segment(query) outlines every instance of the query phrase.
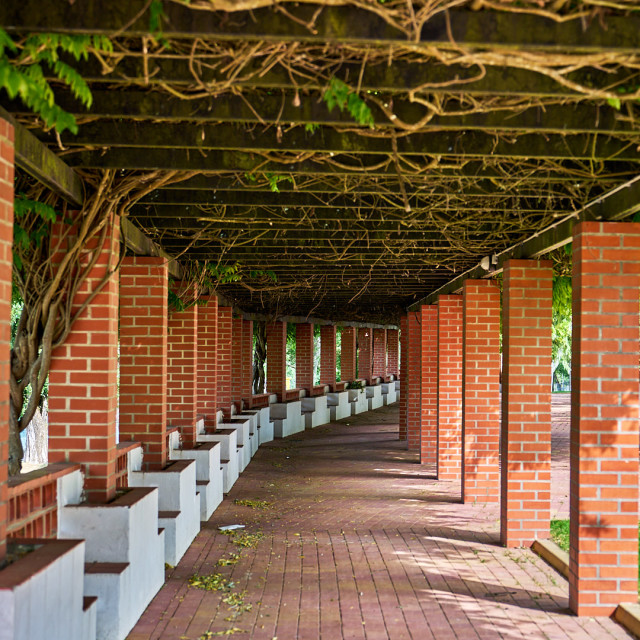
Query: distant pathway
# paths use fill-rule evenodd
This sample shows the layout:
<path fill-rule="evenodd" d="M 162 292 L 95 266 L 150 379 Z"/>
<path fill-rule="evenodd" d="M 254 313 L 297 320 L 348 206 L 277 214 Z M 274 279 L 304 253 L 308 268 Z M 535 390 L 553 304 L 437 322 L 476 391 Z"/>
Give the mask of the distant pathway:
<path fill-rule="evenodd" d="M 528 549 L 508 550 L 498 547 L 498 509 L 459 504 L 459 486 L 435 480 L 431 469 L 420 467 L 397 438 L 397 407 L 390 407 L 322 427 L 261 447 L 245 472 L 179 564 L 168 572 L 167 581 L 130 636 L 130 640 L 212 638 L 234 629 L 233 637 L 266 640 L 338 640 L 342 639 L 381 640 L 571 639 L 600 640 L 631 637 L 609 619 L 577 618 L 567 613 L 567 583 Z M 198 590 L 188 585 L 189 575 L 219 572 L 234 582 L 233 592 L 246 591 L 241 603 L 253 607 L 234 620 L 222 593 Z M 248 531 L 265 535 L 254 548 L 243 549 L 236 565 L 218 566 L 216 562 L 237 552 L 229 537 L 218 532 L 218 525 L 245 524 Z M 234 499 L 272 502 L 267 510 L 235 505 Z"/>

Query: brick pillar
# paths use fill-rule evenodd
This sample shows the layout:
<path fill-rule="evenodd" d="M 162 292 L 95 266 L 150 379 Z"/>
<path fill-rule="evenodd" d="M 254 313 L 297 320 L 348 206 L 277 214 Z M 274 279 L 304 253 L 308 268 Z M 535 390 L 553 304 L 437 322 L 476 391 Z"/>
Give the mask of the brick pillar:
<path fill-rule="evenodd" d="M 243 319 L 240 316 L 232 319 L 232 353 L 231 382 L 231 400 L 237 411 L 240 411 L 241 407 L 244 384 L 243 354 L 244 344 Z"/>
<path fill-rule="evenodd" d="M 218 302 L 216 295 L 212 295 L 201 300 L 202 304 L 197 306 L 197 316 L 198 330 L 197 334 L 198 344 L 197 369 L 197 412 L 198 416 L 214 418 L 218 407 L 217 402 L 218 381 L 217 376 L 217 354 Z"/>
<path fill-rule="evenodd" d="M 399 333 L 397 329 L 387 329 L 387 348 L 388 356 L 386 374 L 389 375 L 393 375 L 397 377 L 399 372 Z"/>
<path fill-rule="evenodd" d="M 422 383 L 421 374 L 421 356 L 422 340 L 419 312 L 409 312 L 407 327 L 408 346 L 407 353 L 407 366 L 402 375 L 406 372 L 404 384 L 407 391 L 407 420 L 408 450 L 420 452 L 421 448 L 421 419 L 422 415 L 421 398 Z"/>
<path fill-rule="evenodd" d="M 399 401 L 399 440 L 404 441 L 408 439 L 407 418 L 407 400 L 408 392 L 407 375 L 408 353 L 408 315 L 402 315 L 400 322 L 400 331 L 399 335 L 401 354 L 399 365 L 399 376 L 401 383 L 401 387 Z"/>
<path fill-rule="evenodd" d="M 529 546 L 536 538 L 549 538 L 550 502 L 551 381 L 551 324 L 552 302 L 552 269 L 550 261 L 510 260 L 505 263 L 503 279 L 503 360 L 501 438 L 501 542 L 508 547 Z"/>
<path fill-rule="evenodd" d="M 242 389 L 241 398 L 245 401 L 245 405 L 248 409 L 252 406 L 253 384 L 253 321 L 249 320 L 243 320 L 242 326 L 243 338 L 243 344 L 241 364 L 242 372 Z"/>
<path fill-rule="evenodd" d="M 577 615 L 610 616 L 618 603 L 638 603 L 638 462 L 639 432 L 638 345 L 640 270 L 640 224 L 584 222 L 574 228 L 573 253 L 573 315 L 570 534 L 569 606 Z"/>
<path fill-rule="evenodd" d="M 296 388 L 306 389 L 310 393 L 313 386 L 314 362 L 314 325 L 310 323 L 298 323 L 296 326 Z"/>
<path fill-rule="evenodd" d="M 169 425 L 173 427 L 178 426 L 181 433 L 183 446 L 190 449 L 196 445 L 196 428 L 198 397 L 197 386 L 197 356 L 198 332 L 197 321 L 198 313 L 196 304 L 181 312 L 175 311 L 170 312 L 168 324 L 168 366 L 167 389 L 167 420 Z"/>
<path fill-rule="evenodd" d="M 231 365 L 232 357 L 231 349 L 232 341 L 232 307 L 218 307 L 218 346 L 217 355 L 218 399 L 217 398 L 218 409 L 223 411 L 227 415 L 229 414 L 232 401 L 232 394 L 231 375 L 232 369 Z"/>
<path fill-rule="evenodd" d="M 358 328 L 358 378 L 367 380 L 367 384 L 371 379 L 372 375 L 373 364 L 372 355 L 373 357 L 372 349 L 373 337 L 371 328 Z"/>
<path fill-rule="evenodd" d="M 266 326 L 267 348 L 267 377 L 266 384 L 268 393 L 277 394 L 279 403 L 283 401 L 286 388 L 286 350 L 287 322 L 276 321 L 276 322 L 267 322 Z"/>
<path fill-rule="evenodd" d="M 116 495 L 116 432 L 118 341 L 118 308 L 119 278 L 113 275 L 76 321 L 65 343 L 53 351 L 49 379 L 49 462 L 73 462 L 82 464 L 85 472 L 85 489 L 90 502 L 107 502 Z M 119 218 L 109 233 L 101 250 L 99 259 L 73 302 L 74 309 L 78 309 L 108 270 L 112 270 L 117 264 L 120 242 Z M 52 235 L 52 253 L 62 255 L 69 228 L 61 223 Z"/>
<path fill-rule="evenodd" d="M 373 377 L 383 377 L 386 375 L 387 365 L 387 330 L 385 329 L 375 328 L 377 329 L 373 329 Z"/>
<path fill-rule="evenodd" d="M 120 270 L 120 364 L 119 429 L 120 441 L 138 441 L 144 446 L 144 464 L 147 469 L 163 468 L 167 461 L 166 438 L 167 406 L 168 265 L 165 258 L 135 256 L 124 258 Z"/>
<path fill-rule="evenodd" d="M 435 463 L 437 459 L 437 426 L 438 396 L 437 392 L 438 352 L 438 307 L 434 305 L 422 305 L 420 312 L 421 352 L 421 416 L 420 439 L 420 460 L 421 464 Z"/>
<path fill-rule="evenodd" d="M 336 381 L 336 325 L 322 325 L 320 329 L 321 343 L 320 352 L 320 385 L 330 385 L 331 390 L 334 389 Z"/>
<path fill-rule="evenodd" d="M 462 443 L 462 295 L 440 295 L 438 299 L 438 399 L 437 474 L 440 480 L 461 480 Z"/>
<path fill-rule="evenodd" d="M 353 327 L 343 327 L 341 337 L 341 380 L 349 382 L 356 378 L 356 329 Z"/>
<path fill-rule="evenodd" d="M 487 280 L 465 280 L 463 291 L 463 401 L 462 446 L 463 451 L 462 466 L 462 502 L 498 503 L 500 494 L 499 453 L 500 424 L 500 291 L 496 282 Z"/>
<path fill-rule="evenodd" d="M 0 280 L 0 326 L 4 327 L 0 339 L 0 365 L 3 373 L 0 379 L 0 566 L 6 555 L 6 524 L 8 520 L 8 503 L 7 485 L 9 453 L 8 449 L 9 429 L 9 382 L 8 378 L 10 355 L 10 318 L 12 291 L 11 277 L 12 267 L 13 211 L 14 196 L 13 192 L 14 178 L 14 129 L 8 122 L 0 119 L 0 272 L 2 276 Z"/>

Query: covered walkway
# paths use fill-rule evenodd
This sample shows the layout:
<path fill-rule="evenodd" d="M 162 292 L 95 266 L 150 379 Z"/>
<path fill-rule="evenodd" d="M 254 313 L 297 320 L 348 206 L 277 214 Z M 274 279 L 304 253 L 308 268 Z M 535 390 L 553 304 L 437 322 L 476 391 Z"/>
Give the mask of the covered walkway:
<path fill-rule="evenodd" d="M 417 456 L 397 440 L 398 409 L 390 406 L 266 445 L 259 452 L 175 569 L 167 571 L 167 581 L 129 636 L 130 640 L 181 639 L 196 640 L 230 634 L 258 639 L 303 640 L 353 638 L 371 639 L 528 638 L 599 639 L 631 637 L 610 618 L 575 617 L 568 612 L 568 584 L 529 549 L 505 549 L 499 545 L 499 505 L 461 505 L 459 484 L 436 480 L 432 468 L 417 465 Z M 567 444 L 561 419 L 555 420 L 554 503 L 562 511 L 562 486 L 568 486 Z M 239 549 L 230 536 L 218 532 L 219 525 L 245 524 L 247 532 L 264 534 L 254 547 Z M 205 591 L 189 586 L 189 577 L 217 573 L 234 582 L 230 591 Z M 567 397 L 554 401 L 554 414 L 561 418 Z M 218 562 L 239 552 L 239 562 L 221 567 Z M 228 595 L 247 591 L 237 600 Z"/>

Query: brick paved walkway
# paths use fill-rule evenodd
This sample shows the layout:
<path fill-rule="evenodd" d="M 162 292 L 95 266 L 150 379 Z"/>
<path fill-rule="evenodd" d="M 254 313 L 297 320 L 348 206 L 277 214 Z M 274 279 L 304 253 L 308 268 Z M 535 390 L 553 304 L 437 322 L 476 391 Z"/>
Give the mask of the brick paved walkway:
<path fill-rule="evenodd" d="M 567 583 L 528 549 L 507 550 L 497 546 L 498 509 L 459 504 L 459 488 L 448 482 L 436 482 L 430 468 L 421 468 L 397 439 L 397 408 L 391 406 L 261 447 L 243 475 L 179 564 L 167 573 L 167 582 L 130 635 L 130 640 L 211 638 L 231 629 L 238 638 L 291 640 L 390 639 L 442 640 L 575 638 L 600 640 L 631 637 L 610 619 L 577 618 L 567 613 Z M 234 582 L 233 592 L 247 591 L 242 601 L 253 606 L 235 619 L 223 593 L 198 590 L 188 585 L 189 575 L 219 572 Z M 218 525 L 245 523 L 248 531 L 265 534 L 255 548 L 243 549 L 236 565 L 217 566 L 219 560 L 238 550 L 229 537 L 218 532 Z M 274 503 L 270 508 L 260 509 L 234 504 L 235 499 L 265 500 Z"/>

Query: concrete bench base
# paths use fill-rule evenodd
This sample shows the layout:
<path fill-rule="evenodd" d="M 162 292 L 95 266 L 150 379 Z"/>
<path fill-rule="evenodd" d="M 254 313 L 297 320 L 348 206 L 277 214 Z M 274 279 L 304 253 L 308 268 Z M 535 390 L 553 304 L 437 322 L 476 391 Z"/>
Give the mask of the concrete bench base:
<path fill-rule="evenodd" d="M 382 388 L 379 384 L 375 386 L 366 386 L 366 394 L 368 402 L 369 410 L 370 411 L 383 407 Z"/>
<path fill-rule="evenodd" d="M 238 479 L 239 473 L 237 447 L 237 431 L 235 428 L 211 433 L 198 434 L 197 438 L 198 442 L 220 442 L 221 467 L 223 472 L 223 492 L 228 493 Z"/>
<path fill-rule="evenodd" d="M 364 389 L 352 389 L 348 391 L 349 397 L 349 401 L 351 405 L 351 415 L 357 415 L 368 411 L 368 403 L 365 391 Z"/>
<path fill-rule="evenodd" d="M 330 421 L 330 412 L 327 404 L 327 400 L 326 396 L 314 396 L 316 397 L 302 398 L 302 412 L 304 417 L 306 429 L 311 429 L 321 425 L 326 424 Z"/>
<path fill-rule="evenodd" d="M 327 394 L 327 404 L 330 410 L 331 421 L 334 421 L 350 417 L 352 409 L 349 400 L 349 391 L 344 391 Z"/>
<path fill-rule="evenodd" d="M 286 403 L 274 403 L 270 405 L 270 418 L 274 426 L 274 437 L 279 438 L 283 438 L 305 430 L 305 425 L 301 410 L 301 401 L 297 400 Z"/>

